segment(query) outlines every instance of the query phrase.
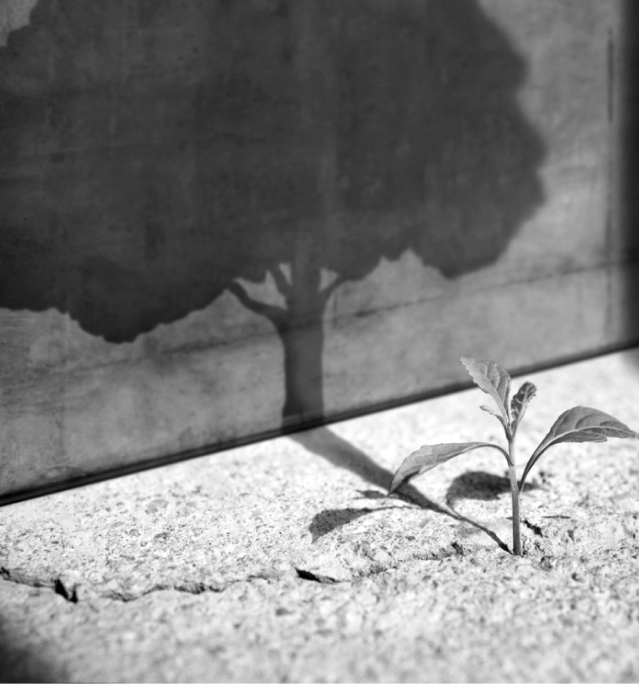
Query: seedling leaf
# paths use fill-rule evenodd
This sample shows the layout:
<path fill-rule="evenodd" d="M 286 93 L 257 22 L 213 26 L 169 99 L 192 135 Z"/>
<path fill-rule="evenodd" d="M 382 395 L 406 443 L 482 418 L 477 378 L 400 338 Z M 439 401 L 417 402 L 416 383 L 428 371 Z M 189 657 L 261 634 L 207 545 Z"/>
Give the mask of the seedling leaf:
<path fill-rule="evenodd" d="M 485 405 L 481 405 L 480 409 L 488 413 L 496 418 L 501 424 L 505 432 L 507 439 L 511 433 L 509 431 L 510 429 L 504 418 L 499 411 L 492 407 Z"/>
<path fill-rule="evenodd" d="M 480 409 L 492 415 L 498 419 L 503 423 L 503 418 L 499 411 L 492 407 L 487 405 L 482 405 L 481 404 Z"/>
<path fill-rule="evenodd" d="M 469 443 L 448 443 L 432 445 L 426 445 L 409 455 L 403 462 L 393 477 L 389 490 L 389 495 L 396 491 L 400 486 L 411 479 L 428 471 L 455 457 L 472 450 L 484 447 L 497 448 L 508 460 L 508 456 L 504 449 L 494 444 L 482 442 L 471 442 Z"/>
<path fill-rule="evenodd" d="M 495 363 L 478 361 L 468 357 L 461 357 L 461 362 L 465 367 L 473 380 L 481 390 L 490 395 L 496 403 L 504 419 L 506 424 L 510 423 L 509 409 L 510 377 L 507 371 Z"/>
<path fill-rule="evenodd" d="M 513 432 L 516 432 L 518 426 L 523 418 L 529 403 L 534 397 L 536 393 L 536 386 L 530 382 L 525 382 L 520 388 L 511 401 L 511 411 Z"/>
<path fill-rule="evenodd" d="M 544 452 L 550 447 L 563 442 L 605 442 L 609 437 L 616 438 L 639 438 L 638 434 L 612 416 L 596 409 L 578 406 L 568 410 L 561 414 L 545 437 L 533 453 L 526 466 L 520 482 L 520 491 L 523 487 L 527 476 L 531 469 Z"/>

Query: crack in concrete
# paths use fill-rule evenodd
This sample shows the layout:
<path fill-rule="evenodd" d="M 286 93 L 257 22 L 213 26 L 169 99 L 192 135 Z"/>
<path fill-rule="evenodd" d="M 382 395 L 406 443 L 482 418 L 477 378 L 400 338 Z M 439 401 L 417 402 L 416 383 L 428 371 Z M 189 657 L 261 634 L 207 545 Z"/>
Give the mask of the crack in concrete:
<path fill-rule="evenodd" d="M 436 553 L 421 553 L 417 552 L 397 562 L 386 565 L 375 562 L 364 572 L 358 572 L 346 579 L 336 576 L 332 576 L 329 569 L 322 570 L 317 568 L 313 570 L 296 565 L 294 569 L 299 580 L 315 582 L 322 584 L 354 583 L 364 579 L 373 577 L 400 569 L 403 565 L 413 562 L 441 562 L 458 555 L 467 555 L 467 551 L 460 546 L 457 542 L 453 542 L 450 549 L 443 549 Z"/>
<path fill-rule="evenodd" d="M 53 588 L 55 593 L 61 596 L 66 600 L 72 603 L 78 603 L 77 587 L 78 586 L 74 585 L 69 589 L 60 578 L 56 578 L 53 584 Z"/>
<path fill-rule="evenodd" d="M 39 588 L 51 589 L 55 593 L 72 602 L 77 602 L 77 596 L 74 601 L 70 598 L 76 594 L 72 589 L 71 593 L 60 578 L 48 578 L 44 580 L 34 576 L 24 575 L 21 573 L 14 573 L 4 566 L 0 566 L 0 579 L 17 584 Z"/>
<path fill-rule="evenodd" d="M 220 584 L 201 582 L 193 582 L 156 584 L 148 589 L 138 592 L 133 592 L 110 590 L 92 592 L 85 598 L 81 597 L 81 589 L 84 585 L 78 582 L 70 583 L 61 576 L 44 578 L 13 572 L 6 568 L 0 566 L 0 579 L 16 584 L 38 588 L 49 589 L 71 603 L 75 604 L 90 598 L 104 599 L 125 602 L 134 601 L 152 593 L 164 591 L 173 591 L 195 595 L 206 593 L 220 593 L 237 584 L 250 582 L 258 579 L 270 581 L 275 577 L 264 574 L 250 575 L 245 578 L 232 580 Z"/>
<path fill-rule="evenodd" d="M 337 583 L 339 580 L 327 574 L 313 572 L 299 568 L 295 568 L 297 574 L 299 578 L 303 580 L 312 581 L 320 583 L 331 584 Z"/>
<path fill-rule="evenodd" d="M 44 578 L 0 566 L 0 579 L 14 584 L 51 590 L 68 602 L 74 604 L 93 599 L 111 600 L 126 603 L 133 602 L 153 593 L 171 591 L 196 595 L 207 593 L 221 593 L 235 585 L 261 580 L 269 582 L 282 579 L 281 575 L 258 573 L 238 579 L 231 579 L 217 583 L 210 583 L 198 581 L 189 581 L 177 583 L 158 583 L 145 590 L 137 591 L 115 590 L 111 589 L 103 590 L 89 583 L 75 582 L 70 581 L 62 575 Z M 374 564 L 365 572 L 355 574 L 347 578 L 332 577 L 330 572 L 323 572 L 295 566 L 290 569 L 294 572 L 291 576 L 303 581 L 311 581 L 326 585 L 353 582 L 396 570 L 405 563 L 415 561 L 439 562 L 456 555 L 465 555 L 464 551 L 457 543 L 453 543 L 451 549 L 437 554 L 416 554 L 399 562 L 386 566 Z M 82 592 L 86 588 L 89 593 Z"/>

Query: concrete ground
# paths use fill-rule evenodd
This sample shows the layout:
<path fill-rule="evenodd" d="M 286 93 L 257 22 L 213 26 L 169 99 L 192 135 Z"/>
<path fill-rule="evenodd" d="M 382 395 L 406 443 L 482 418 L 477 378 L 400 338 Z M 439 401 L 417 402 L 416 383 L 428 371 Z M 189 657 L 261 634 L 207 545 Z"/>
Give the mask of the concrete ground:
<path fill-rule="evenodd" d="M 525 557 L 511 556 L 510 500 L 504 460 L 497 452 L 481 450 L 459 457 L 417 479 L 402 499 L 384 496 L 392 473 L 410 451 L 425 443 L 503 440 L 497 421 L 477 408 L 490 400 L 478 390 L 470 390 L 346 422 L 2 508 L 0 514 L 0 680 L 13 681 L 639 681 L 639 440 L 612 440 L 603 444 L 564 444 L 549 450 L 540 462 L 522 499 Z M 520 464 L 545 434 L 559 413 L 575 405 L 595 406 L 639 430 L 639 351 L 629 351 L 526 376 L 539 387 L 519 434 Z"/>

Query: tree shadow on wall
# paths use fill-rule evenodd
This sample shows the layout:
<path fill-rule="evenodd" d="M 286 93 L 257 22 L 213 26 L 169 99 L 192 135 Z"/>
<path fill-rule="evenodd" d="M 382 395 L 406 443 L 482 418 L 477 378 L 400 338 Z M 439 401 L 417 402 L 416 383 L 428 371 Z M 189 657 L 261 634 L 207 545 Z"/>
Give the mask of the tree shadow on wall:
<path fill-rule="evenodd" d="M 625 0 L 621 3 L 620 16 L 621 33 L 619 40 L 618 53 L 621 59 L 615 69 L 617 74 L 616 89 L 622 96 L 609 105 L 620 109 L 613 115 L 610 111 L 610 118 L 616 122 L 619 129 L 618 154 L 617 162 L 619 167 L 618 219 L 619 223 L 621 264 L 626 267 L 622 274 L 622 283 L 619 293 L 624 306 L 623 342 L 637 344 L 639 340 L 639 205 L 637 189 L 639 174 L 639 4 L 630 0 Z M 633 359 L 635 366 L 639 365 L 639 357 Z"/>
<path fill-rule="evenodd" d="M 538 171 L 545 154 L 543 143 L 520 110 L 516 97 L 526 78 L 525 62 L 475 0 L 348 0 L 192 0 L 187 4 L 164 0 L 119 0 L 107 3 L 39 0 L 28 26 L 12 33 L 0 56 L 0 308 L 42 311 L 53 307 L 72 316 L 85 331 L 120 344 L 207 306 L 228 289 L 244 306 L 272 322 L 283 344 L 285 368 L 284 428 L 323 417 L 323 316 L 330 297 L 340 285 L 367 277 L 383 259 L 394 261 L 407 251 L 451 278 L 495 263 L 522 224 L 544 201 Z M 280 293 L 280 305 L 260 301 L 244 286 L 271 279 Z"/>

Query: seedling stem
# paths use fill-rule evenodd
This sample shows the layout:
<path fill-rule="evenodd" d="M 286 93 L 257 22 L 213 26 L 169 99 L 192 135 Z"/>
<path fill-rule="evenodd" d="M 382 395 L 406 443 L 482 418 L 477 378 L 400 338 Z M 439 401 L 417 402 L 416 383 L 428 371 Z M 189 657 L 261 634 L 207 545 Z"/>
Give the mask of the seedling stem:
<path fill-rule="evenodd" d="M 517 556 L 522 556 L 521 545 L 520 523 L 519 500 L 519 496 L 520 492 L 518 484 L 516 469 L 515 448 L 515 436 L 514 434 L 508 438 L 509 446 L 509 452 L 508 467 L 512 500 L 512 517 L 513 539 L 513 554 Z"/>

